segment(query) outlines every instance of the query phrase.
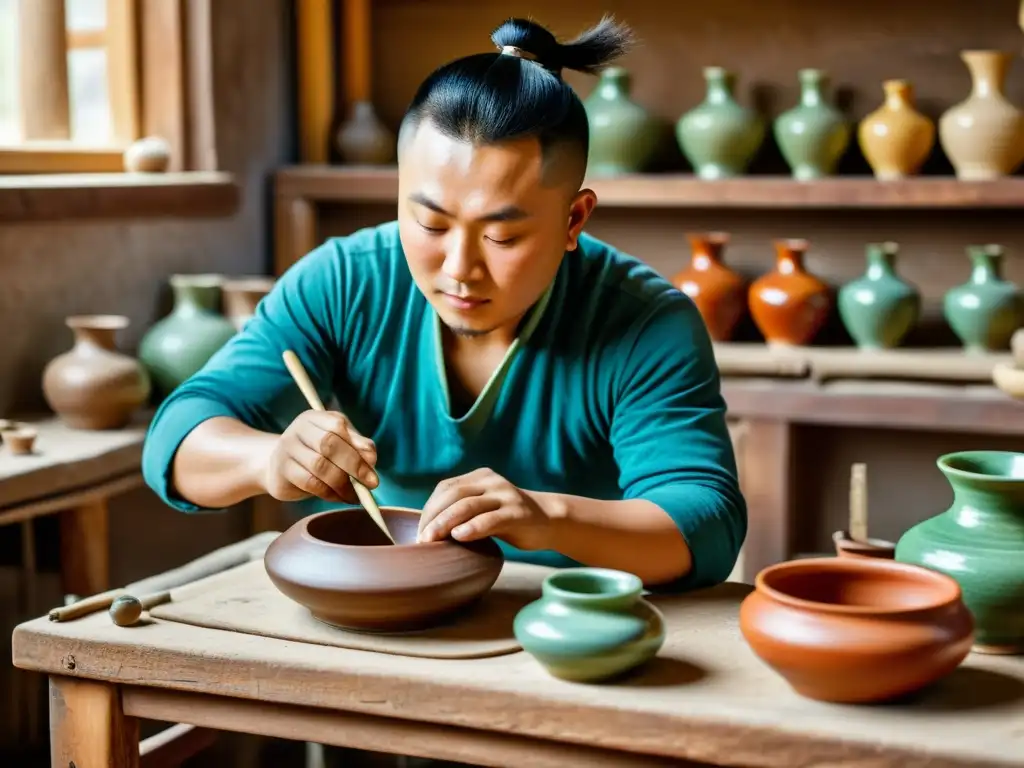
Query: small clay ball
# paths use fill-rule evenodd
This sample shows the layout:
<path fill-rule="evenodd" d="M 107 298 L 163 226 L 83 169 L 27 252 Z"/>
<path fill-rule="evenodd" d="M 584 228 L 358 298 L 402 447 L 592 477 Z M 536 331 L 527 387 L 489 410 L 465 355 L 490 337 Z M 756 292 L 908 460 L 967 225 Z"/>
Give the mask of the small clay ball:
<path fill-rule="evenodd" d="M 1024 370 L 1024 326 L 1015 331 L 1011 339 L 1012 356 L 1016 367 Z"/>
<path fill-rule="evenodd" d="M 139 173 L 164 173 L 169 166 L 171 149 L 169 143 L 161 137 L 155 136 L 149 136 L 136 141 L 129 146 L 124 153 L 123 160 L 125 169 L 130 172 Z"/>
<path fill-rule="evenodd" d="M 120 626 L 130 626 L 135 624 L 139 619 L 143 610 L 142 603 L 136 598 L 129 595 L 125 595 L 115 599 L 109 609 L 109 614 L 114 623 Z"/>

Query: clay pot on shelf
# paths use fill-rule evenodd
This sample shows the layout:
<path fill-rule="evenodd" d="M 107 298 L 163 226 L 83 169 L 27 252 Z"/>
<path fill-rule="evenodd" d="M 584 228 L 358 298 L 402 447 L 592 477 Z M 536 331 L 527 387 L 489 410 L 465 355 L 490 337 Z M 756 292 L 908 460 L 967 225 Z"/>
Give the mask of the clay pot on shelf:
<path fill-rule="evenodd" d="M 540 598 L 521 609 L 514 621 L 515 636 L 524 650 L 532 656 L 554 677 L 579 682 L 594 682 L 606 680 L 632 670 L 655 656 L 663 644 L 665 636 L 665 623 L 661 612 L 642 597 L 643 586 L 641 580 L 633 574 L 613 570 L 583 567 L 564 569 L 546 577 Z"/>
<path fill-rule="evenodd" d="M 658 149 L 661 133 L 658 125 L 648 111 L 631 99 L 631 75 L 625 68 L 616 66 L 604 69 L 594 90 L 584 102 L 590 126 L 590 145 L 587 174 L 593 176 L 606 176 L 641 172 L 647 169 Z"/>
<path fill-rule="evenodd" d="M 37 436 L 37 430 L 30 426 L 22 426 L 0 431 L 0 443 L 13 455 L 32 455 L 34 452 L 34 446 Z"/>
<path fill-rule="evenodd" d="M 42 390 L 47 403 L 65 425 L 75 429 L 92 430 L 120 429 L 129 424 L 136 413 L 149 399 L 151 382 L 147 372 L 138 360 L 117 350 L 116 332 L 128 328 L 129 318 L 118 315 L 78 315 L 66 318 L 66 325 L 73 331 L 74 343 L 70 350 L 52 359 L 43 370 Z"/>
<path fill-rule="evenodd" d="M 858 142 L 866 160 L 879 180 L 894 180 L 917 174 L 933 149 L 936 131 L 933 121 L 918 111 L 913 104 L 913 87 L 907 80 L 895 79 L 882 82 L 885 98 L 882 105 L 863 119 L 858 128 Z"/>
<path fill-rule="evenodd" d="M 963 180 L 988 180 L 1012 174 L 1024 161 L 1024 113 L 1007 99 L 1005 85 L 1009 68 L 1016 55 L 1008 52 L 985 50 L 968 50 L 961 53 L 961 58 L 969 71 L 972 82 L 970 95 L 964 100 L 946 111 L 939 120 L 939 137 L 943 149 L 953 166 L 957 177 Z"/>
<path fill-rule="evenodd" d="M 899 247 L 894 243 L 868 244 L 866 251 L 867 270 L 861 277 L 842 286 L 838 292 L 837 307 L 844 326 L 857 345 L 863 349 L 883 349 L 897 347 L 916 323 L 920 313 L 920 294 L 916 288 L 897 274 L 895 263 Z"/>
<path fill-rule="evenodd" d="M 703 73 L 706 84 L 705 97 L 701 104 L 684 114 L 676 123 L 676 138 L 682 152 L 700 179 L 719 179 L 742 175 L 763 143 L 766 131 L 765 121 L 752 110 L 738 103 L 734 96 L 736 78 L 734 73 L 716 66 L 704 68 Z"/>
<path fill-rule="evenodd" d="M 260 301 L 271 291 L 275 284 L 275 278 L 260 276 L 227 279 L 222 286 L 222 299 L 223 313 L 237 330 L 241 330 L 254 313 Z"/>
<path fill-rule="evenodd" d="M 969 245 L 967 253 L 972 265 L 969 280 L 950 289 L 944 296 L 943 310 L 945 319 L 968 352 L 1002 351 L 1008 348 L 1012 335 L 1024 322 L 1024 296 L 1017 285 L 1003 278 L 1002 268 L 1004 252 L 1000 245 Z"/>
<path fill-rule="evenodd" d="M 158 136 L 149 136 L 137 140 L 128 146 L 123 155 L 123 164 L 126 171 L 132 173 L 162 173 L 167 171 L 171 158 L 171 147 L 167 140 Z"/>
<path fill-rule="evenodd" d="M 265 558 L 266 570 L 272 582 L 286 596 L 308 609 L 316 619 L 343 629 L 370 632 L 391 632 L 424 629 L 446 622 L 484 596 L 496 581 L 504 563 L 500 548 L 491 538 L 464 544 L 453 540 L 416 544 L 420 514 L 417 510 L 381 506 L 381 513 L 396 543 L 392 544 L 363 508 L 353 507 L 316 513 L 295 523 L 268 547 Z"/>
<path fill-rule="evenodd" d="M 161 400 L 192 375 L 200 370 L 213 355 L 236 334 L 233 323 L 220 313 L 221 289 L 224 281 L 222 276 L 211 274 L 177 274 L 170 277 L 170 282 L 174 296 L 174 307 L 168 315 L 154 324 L 144 335 L 140 344 L 139 357 L 148 370 L 153 381 L 156 399 Z"/>
<path fill-rule="evenodd" d="M 833 532 L 832 538 L 837 557 L 861 557 L 887 559 L 894 559 L 895 543 L 881 539 L 876 538 L 856 539 L 847 530 Z"/>
<path fill-rule="evenodd" d="M 948 509 L 913 526 L 897 542 L 895 557 L 897 561 L 925 566 L 954 578 L 962 588 L 964 602 L 974 617 L 976 625 L 975 651 L 981 653 L 1024 654 L 1024 480 L 1024 453 L 999 451 L 963 451 L 940 456 L 936 464 L 952 488 L 953 500 Z"/>
<path fill-rule="evenodd" d="M 741 604 L 739 615 L 740 632 L 754 653 L 803 697 L 835 703 L 875 703 L 894 699 L 917 691 L 951 673 L 969 653 L 973 637 L 973 622 L 956 580 L 934 570 L 884 559 L 845 557 L 830 557 L 787 561 L 765 568 L 755 577 L 755 589 Z"/>
<path fill-rule="evenodd" d="M 693 233 L 688 236 L 691 249 L 691 260 L 688 266 L 674 275 L 672 281 L 675 286 L 693 300 L 699 310 L 711 337 L 715 341 L 728 341 L 741 318 L 746 306 L 746 283 L 741 275 L 727 267 L 723 261 L 723 253 L 730 236 L 724 232 Z"/>
<path fill-rule="evenodd" d="M 347 116 L 337 133 L 337 145 L 343 163 L 350 165 L 391 165 L 396 159 L 396 137 L 378 118 L 373 104 L 368 101 L 357 101 L 351 105 Z"/>
<path fill-rule="evenodd" d="M 774 270 L 761 276 L 750 285 L 748 301 L 752 319 L 769 345 L 796 346 L 809 344 L 827 320 L 832 304 L 829 286 L 806 270 L 803 260 L 810 243 L 802 239 L 783 239 L 775 241 L 776 263 Z"/>
<path fill-rule="evenodd" d="M 850 143 L 851 131 L 842 113 L 826 100 L 825 94 L 829 81 L 828 75 L 820 69 L 807 68 L 799 70 L 800 95 L 798 104 L 780 115 L 774 122 L 773 131 L 777 144 L 795 179 L 810 180 L 832 175 L 840 159 Z"/>

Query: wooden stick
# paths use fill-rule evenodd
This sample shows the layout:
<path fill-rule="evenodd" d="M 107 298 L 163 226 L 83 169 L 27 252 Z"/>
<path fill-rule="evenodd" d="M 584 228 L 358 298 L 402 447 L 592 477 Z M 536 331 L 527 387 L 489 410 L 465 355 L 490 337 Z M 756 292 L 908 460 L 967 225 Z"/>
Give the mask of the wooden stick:
<path fill-rule="evenodd" d="M 867 494 L 866 463 L 854 463 L 851 469 L 850 501 L 849 518 L 849 532 L 852 539 L 862 542 L 866 541 L 868 537 L 868 517 Z"/>
<path fill-rule="evenodd" d="M 287 349 L 282 355 L 287 368 L 310 406 L 313 410 L 324 411 L 325 408 L 313 385 L 300 361 L 293 351 Z M 359 481 L 354 477 L 350 476 L 350 481 L 363 506 L 392 543 L 397 543 L 389 531 L 377 505 L 370 491 Z"/>

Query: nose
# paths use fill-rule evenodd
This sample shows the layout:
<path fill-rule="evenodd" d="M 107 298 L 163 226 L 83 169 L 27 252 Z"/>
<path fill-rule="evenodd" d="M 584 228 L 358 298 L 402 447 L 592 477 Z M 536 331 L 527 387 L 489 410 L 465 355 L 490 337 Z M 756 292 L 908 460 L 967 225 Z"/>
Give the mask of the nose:
<path fill-rule="evenodd" d="M 464 283 L 470 282 L 479 265 L 479 255 L 474 246 L 472 239 L 458 229 L 452 229 L 445 241 L 445 256 L 441 271 L 454 282 Z"/>

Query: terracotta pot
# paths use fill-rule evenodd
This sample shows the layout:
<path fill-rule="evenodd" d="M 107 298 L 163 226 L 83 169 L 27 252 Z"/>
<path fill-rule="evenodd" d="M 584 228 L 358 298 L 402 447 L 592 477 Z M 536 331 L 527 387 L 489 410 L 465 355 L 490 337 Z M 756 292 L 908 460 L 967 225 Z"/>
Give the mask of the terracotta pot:
<path fill-rule="evenodd" d="M 222 287 L 222 304 L 223 312 L 237 330 L 241 330 L 254 313 L 260 301 L 272 290 L 276 281 L 274 277 L 254 276 L 226 280 Z"/>
<path fill-rule="evenodd" d="M 143 366 L 134 358 L 118 351 L 115 344 L 115 334 L 129 325 L 128 317 L 116 315 L 89 315 L 67 317 L 66 324 L 74 333 L 73 348 L 51 360 L 44 369 L 42 384 L 43 394 L 49 406 L 66 425 L 76 429 L 95 430 L 119 429 L 127 425 L 134 415 L 149 398 L 151 385 L 149 376 Z"/>
<path fill-rule="evenodd" d="M 827 319 L 832 305 L 829 287 L 822 281 L 805 270 L 804 256 L 809 244 L 805 239 L 784 239 L 775 241 L 776 255 L 776 269 L 760 277 L 751 284 L 749 291 L 749 305 L 752 319 L 768 344 L 804 345 L 812 341 Z"/>
<path fill-rule="evenodd" d="M 37 435 L 37 430 L 29 426 L 23 426 L 23 427 L 0 430 L 0 443 L 7 447 L 11 454 L 18 455 L 30 455 L 34 453 L 34 446 Z"/>
<path fill-rule="evenodd" d="M 397 544 L 391 544 L 363 508 L 355 507 L 320 512 L 298 521 L 270 544 L 265 555 L 266 570 L 273 583 L 283 594 L 309 609 L 318 620 L 345 629 L 375 632 L 391 632 L 421 629 L 443 623 L 478 600 L 493 586 L 504 564 L 501 550 L 491 538 L 466 544 L 450 540 L 416 544 L 419 511 L 395 507 L 381 507 L 381 512 Z"/>
<path fill-rule="evenodd" d="M 784 562 L 762 570 L 755 579 L 755 589 L 741 604 L 739 618 L 741 633 L 756 655 L 789 683 L 798 694 L 812 699 L 840 703 L 865 703 L 889 700 L 918 691 L 953 671 L 969 653 L 973 637 L 973 619 L 962 601 L 957 581 L 933 570 L 883 559 L 831 557 Z"/>
<path fill-rule="evenodd" d="M 694 301 L 713 340 L 719 341 L 729 340 L 745 309 L 746 287 L 744 278 L 723 264 L 722 253 L 729 240 L 729 234 L 720 232 L 695 233 L 688 236 L 691 248 L 691 260 L 689 266 L 677 273 L 672 280 L 673 284 Z"/>
<path fill-rule="evenodd" d="M 936 130 L 933 121 L 918 111 L 913 104 L 913 86 L 907 80 L 886 80 L 883 84 L 885 99 L 882 105 L 863 119 L 858 128 L 858 140 L 863 153 L 877 178 L 881 180 L 893 180 L 916 174 L 930 154 L 934 145 Z"/>
<path fill-rule="evenodd" d="M 837 557 L 864 557 L 886 559 L 894 559 L 896 543 L 876 538 L 868 538 L 864 540 L 858 540 L 851 537 L 847 530 L 834 532 L 832 537 Z"/>

